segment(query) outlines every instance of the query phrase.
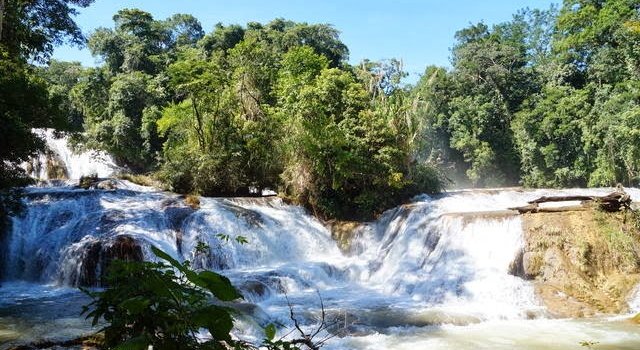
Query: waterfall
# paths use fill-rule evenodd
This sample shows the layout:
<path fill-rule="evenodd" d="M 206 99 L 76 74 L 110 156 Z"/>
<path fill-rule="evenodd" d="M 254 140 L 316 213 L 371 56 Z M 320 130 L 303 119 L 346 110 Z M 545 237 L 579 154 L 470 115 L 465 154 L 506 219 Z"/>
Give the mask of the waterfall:
<path fill-rule="evenodd" d="M 478 218 L 457 213 L 441 213 L 438 200 L 429 200 L 396 209 L 386 215 L 358 238 L 356 244 L 365 245 L 363 255 L 368 265 L 365 280 L 371 283 L 381 285 L 386 293 L 399 294 L 434 307 L 444 307 L 451 311 L 472 313 L 481 318 L 503 317 L 524 317 L 538 308 L 533 289 L 529 283 L 509 274 L 509 266 L 522 246 L 522 231 L 520 218 L 516 216 L 489 218 Z"/>
<path fill-rule="evenodd" d="M 509 274 L 509 266 L 522 248 L 523 233 L 519 216 L 501 210 L 547 194 L 570 194 L 579 190 L 549 191 L 458 191 L 435 197 L 420 196 L 411 203 L 389 210 L 377 220 L 358 227 L 347 252 L 341 251 L 325 225 L 300 207 L 286 204 L 278 198 L 201 198 L 200 208 L 194 209 L 187 205 L 182 196 L 132 184 L 126 181 L 117 181 L 117 190 L 85 190 L 70 186 L 26 188 L 26 211 L 13 219 L 11 229 L 0 246 L 0 272 L 5 285 L 27 282 L 65 286 L 99 285 L 100 277 L 110 260 L 117 258 L 155 260 L 149 246 L 157 246 L 177 259 L 191 261 L 194 268 L 215 270 L 226 275 L 239 287 L 247 302 L 257 306 L 252 312 L 261 322 L 289 322 L 289 302 L 295 307 L 303 324 L 313 325 L 319 316 L 319 291 L 329 317 L 345 319 L 343 325 L 350 334 L 359 334 L 376 343 L 377 332 L 396 334 L 398 328 L 431 326 L 448 324 L 463 325 L 511 320 L 517 322 L 545 317 L 544 309 L 536 297 L 531 283 Z M 250 325 L 238 330 L 255 336 Z M 593 194 L 607 193 L 608 189 L 594 189 Z M 638 198 L 639 190 L 630 190 L 632 197 Z M 235 240 L 241 235 L 247 242 Z"/>
<path fill-rule="evenodd" d="M 186 204 L 183 196 L 133 184 L 126 181 L 114 180 L 115 190 L 85 190 L 67 184 L 55 187 L 30 187 L 25 190 L 25 211 L 12 219 L 11 229 L 0 240 L 0 278 L 3 282 L 1 298 L 12 298 L 25 288 L 36 295 L 60 295 L 75 300 L 72 292 L 32 292 L 31 286 L 47 284 L 57 286 L 100 285 L 101 276 L 112 259 L 119 258 L 134 260 L 156 260 L 149 247 L 156 246 L 180 261 L 189 260 L 193 268 L 215 270 L 229 277 L 240 290 L 258 322 L 289 323 L 289 303 L 293 304 L 302 323 L 310 326 L 318 321 L 321 297 L 328 316 L 339 318 L 349 334 L 364 336 L 365 346 L 349 339 L 336 343 L 347 348 L 363 348 L 380 342 L 392 346 L 400 334 L 410 329 L 430 329 L 447 325 L 463 325 L 480 337 L 491 330 L 490 325 L 508 320 L 526 334 L 529 319 L 545 319 L 545 311 L 535 294 L 532 283 L 509 274 L 510 265 L 523 247 L 523 231 L 520 216 L 504 210 L 541 196 L 579 194 L 604 195 L 611 189 L 524 190 L 512 189 L 456 191 L 437 196 L 418 196 L 410 203 L 387 211 L 378 220 L 358 225 L 346 252 L 339 248 L 327 226 L 300 207 L 286 204 L 278 198 L 201 198 L 199 208 L 195 209 Z M 62 162 L 69 179 L 93 173 L 106 177 L 118 169 L 109 158 L 94 152 L 76 154 L 68 150 L 66 138 L 54 138 L 52 130 L 40 130 L 51 151 L 47 157 Z M 476 348 L 471 344 L 460 343 L 465 334 L 451 330 L 460 348 Z M 639 291 L 629 302 L 633 310 L 638 310 Z M 250 326 L 240 326 L 239 331 L 255 337 Z M 580 326 L 576 334 L 591 334 L 588 327 Z M 555 329 L 548 320 L 542 324 L 549 333 Z M 634 199 L 640 198 L 640 190 L 628 189 Z M 40 169 L 36 176 L 48 178 Z M 629 338 L 634 345 L 639 340 L 634 336 Z"/>
<path fill-rule="evenodd" d="M 78 153 L 72 150 L 69 144 L 69 140 L 67 136 L 57 135 L 54 129 L 33 129 L 32 131 L 45 141 L 46 147 L 45 151 L 33 159 L 23 165 L 23 167 L 33 178 L 41 180 L 64 179 L 78 179 L 82 176 L 96 174 L 100 177 L 109 177 L 120 170 L 111 157 L 105 152 L 93 150 L 88 150 Z"/>
<path fill-rule="evenodd" d="M 436 198 L 421 197 L 412 203 L 388 211 L 379 220 L 362 225 L 353 239 L 349 254 L 340 251 L 326 226 L 300 207 L 285 204 L 278 198 L 231 199 L 202 197 L 200 209 L 195 210 L 186 205 L 181 196 L 135 185 L 125 181 L 117 181 L 118 190 L 85 190 L 69 186 L 46 188 L 26 188 L 26 210 L 22 215 L 12 218 L 12 227 L 3 244 L 3 277 L 9 279 L 77 284 L 77 274 L 85 269 L 83 257 L 98 242 L 111 246 L 119 235 L 130 237 L 138 244 L 145 259 L 154 259 L 148 245 L 155 245 L 181 260 L 191 260 L 196 268 L 227 270 L 232 274 L 241 271 L 305 270 L 320 266 L 321 273 L 334 276 L 309 276 L 309 281 L 342 282 L 372 286 L 385 295 L 403 296 L 428 305 L 453 304 L 466 300 L 472 300 L 492 310 L 491 300 L 499 300 L 521 309 L 535 305 L 528 283 L 508 274 L 509 265 L 522 246 L 522 230 L 519 217 L 507 214 L 483 215 L 487 211 L 503 209 L 549 193 L 544 191 L 456 192 Z M 200 243 L 205 243 L 209 250 L 204 254 L 195 248 Z M 240 235 L 248 241 L 244 244 L 235 240 Z M 606 189 L 596 190 L 592 194 L 607 193 Z M 634 197 L 639 194 L 637 190 L 630 190 Z M 555 193 L 573 193 L 569 190 Z"/>
<path fill-rule="evenodd" d="M 325 290 L 329 293 L 367 293 L 371 298 L 359 301 L 374 308 L 385 306 L 392 302 L 411 303 L 422 308 L 437 308 L 446 312 L 467 314 L 479 319 L 526 318 L 541 311 L 530 283 L 508 273 L 509 266 L 522 246 L 522 230 L 519 217 L 511 214 L 483 215 L 484 211 L 502 209 L 542 195 L 543 191 L 456 192 L 435 198 L 422 197 L 409 204 L 388 211 L 379 220 L 362 225 L 353 239 L 350 253 L 341 253 L 325 225 L 299 207 L 285 204 L 277 198 L 236 199 L 202 198 L 199 210 L 191 209 L 180 196 L 119 181 L 117 191 L 85 190 L 72 187 L 28 188 L 25 196 L 26 212 L 12 219 L 12 227 L 3 244 L 3 279 L 74 285 L 98 283 L 101 270 L 113 257 L 112 248 L 126 246 L 131 258 L 155 259 L 149 248 L 153 244 L 180 260 L 190 260 L 195 268 L 222 271 L 243 286 L 256 302 L 268 301 L 269 297 L 286 293 L 304 298 L 315 298 L 313 290 Z M 195 248 L 202 243 L 208 248 L 203 252 Z M 246 239 L 246 244 L 234 239 L 240 236 Z"/>

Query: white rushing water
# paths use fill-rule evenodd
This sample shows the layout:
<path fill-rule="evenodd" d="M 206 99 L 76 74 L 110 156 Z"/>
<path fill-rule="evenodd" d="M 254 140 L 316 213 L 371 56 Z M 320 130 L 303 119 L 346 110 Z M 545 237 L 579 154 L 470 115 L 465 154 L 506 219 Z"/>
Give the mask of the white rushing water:
<path fill-rule="evenodd" d="M 13 294 L 5 288 L 19 285 L 28 297 L 49 299 L 50 287 L 39 287 L 48 284 L 67 286 L 96 283 L 113 246 L 125 235 L 134 239 L 145 259 L 154 259 L 148 247 L 154 244 L 179 259 L 192 261 L 194 267 L 218 270 L 239 286 L 247 301 L 258 306 L 251 311 L 260 323 L 275 321 L 289 324 L 286 294 L 305 323 L 311 326 L 317 321 L 319 302 L 317 291 L 321 293 L 328 315 L 341 320 L 342 333 L 352 335 L 335 341 L 333 348 L 371 348 L 372 344 L 406 344 L 418 344 L 440 348 L 458 344 L 459 348 L 472 348 L 486 333 L 510 344 L 521 339 L 508 331 L 524 332 L 535 326 L 545 333 L 559 329 L 573 329 L 574 335 L 564 338 L 568 344 L 576 338 L 607 340 L 597 333 L 612 326 L 602 322 L 547 321 L 530 283 L 510 275 L 507 268 L 522 245 L 522 231 L 518 216 L 487 217 L 469 214 L 519 205 L 550 191 L 460 191 L 437 198 L 421 197 L 412 204 L 393 209 L 374 222 L 360 227 L 348 253 L 341 252 L 324 225 L 299 207 L 287 205 L 277 198 L 231 199 L 202 198 L 200 210 L 190 209 L 178 195 L 138 187 L 122 180 L 117 191 L 83 190 L 69 186 L 27 189 L 25 214 L 14 219 L 12 228 L 3 244 L 2 274 L 5 281 L 4 298 Z M 244 337 L 257 336 L 251 323 L 241 322 L 237 334 Z M 617 328 L 625 341 L 640 344 L 640 338 Z M 205 255 L 195 250 L 200 241 L 211 247 Z M 469 344 L 461 340 L 470 334 L 479 338 Z M 233 240 L 242 235 L 248 242 L 243 244 Z M 608 189 L 595 189 L 594 194 L 607 193 Z M 631 190 L 632 197 L 639 198 L 638 190 Z M 565 195 L 575 190 L 551 192 Z M 8 321 L 0 314 L 0 326 Z M 11 315 L 12 324 L 21 324 Z M 63 319 L 75 320 L 67 314 Z"/>
<path fill-rule="evenodd" d="M 38 155 L 38 157 L 23 165 L 23 166 L 32 177 L 42 180 L 51 180 L 53 174 L 55 178 L 78 179 L 82 176 L 95 174 L 99 177 L 108 177 L 121 170 L 107 153 L 101 151 L 89 150 L 82 152 L 74 152 L 69 145 L 68 137 L 59 135 L 52 129 L 33 129 L 33 132 L 42 138 L 46 143 L 46 148 L 45 152 Z M 51 171 L 56 168 L 65 169 L 64 174 L 58 174 Z"/>
<path fill-rule="evenodd" d="M 62 327 L 75 335 L 89 330 L 77 313 L 86 298 L 68 287 L 98 283 L 105 266 L 116 253 L 155 259 L 149 248 L 153 244 L 180 260 L 190 260 L 195 268 L 216 270 L 228 276 L 240 288 L 253 318 L 239 319 L 236 335 L 245 338 L 260 338 L 258 326 L 274 321 L 290 325 L 288 299 L 303 323 L 310 328 L 317 323 L 320 312 L 318 291 L 322 298 L 328 317 L 340 321 L 333 331 L 340 335 L 326 345 L 331 349 L 537 349 L 576 349 L 581 341 L 597 341 L 608 349 L 640 349 L 640 334 L 623 321 L 593 320 L 549 320 L 536 297 L 531 283 L 508 274 L 509 265 L 523 245 L 520 217 L 512 215 L 487 216 L 480 213 L 521 205 L 540 196 L 578 193 L 607 194 L 611 189 L 542 190 L 524 191 L 515 189 L 454 192 L 433 198 L 421 195 L 411 204 L 392 209 L 376 221 L 359 227 L 348 252 L 341 251 L 325 225 L 299 207 L 285 204 L 278 198 L 250 198 L 242 199 L 202 198 L 200 208 L 195 210 L 186 205 L 180 196 L 117 180 L 117 190 L 84 190 L 69 185 L 54 187 L 33 187 L 26 190 L 24 215 L 12 218 L 12 228 L 0 244 L 0 275 L 4 281 L 0 291 L 0 348 L 17 342 L 64 335 L 51 331 Z M 67 174 L 84 174 L 86 167 L 72 155 L 66 163 Z M 629 192 L 635 200 L 640 199 L 640 191 L 632 188 Z M 638 308 L 638 297 L 631 297 L 631 308 Z M 204 252 L 196 249 L 202 242 L 210 248 Z M 235 241 L 238 236 L 246 237 L 247 243 Z"/>

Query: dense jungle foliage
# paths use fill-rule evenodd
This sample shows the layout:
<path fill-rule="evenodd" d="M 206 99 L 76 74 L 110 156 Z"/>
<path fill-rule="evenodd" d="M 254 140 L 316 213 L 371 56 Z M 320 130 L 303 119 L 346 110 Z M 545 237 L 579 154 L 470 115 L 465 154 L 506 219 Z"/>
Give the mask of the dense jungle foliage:
<path fill-rule="evenodd" d="M 162 21 L 138 9 L 124 9 L 115 14 L 113 28 L 99 28 L 88 36 L 88 48 L 103 63 L 90 69 L 75 62 L 50 61 L 46 67 L 30 63 L 48 61 L 53 45 L 66 40 L 82 43 L 82 36 L 69 16 L 74 13 L 66 4 L 86 6 L 91 1 L 7 0 L 3 33 L 0 84 L 3 125 L 0 151 L 3 189 L 23 178 L 15 165 L 42 145 L 29 131 L 30 127 L 55 126 L 75 131 L 78 146 L 104 149 L 134 172 L 153 173 L 173 191 L 213 196 L 246 195 L 270 188 L 312 209 L 316 214 L 329 218 L 366 219 L 421 192 L 436 193 L 451 181 L 457 186 L 496 186 L 521 184 L 534 187 L 638 185 L 640 176 L 640 2 L 634 0 L 565 0 L 561 7 L 544 10 L 521 10 L 511 21 L 491 26 L 479 22 L 457 32 L 452 48 L 451 67 L 428 67 L 415 86 L 402 83 L 407 74 L 398 60 L 349 64 L 347 48 L 332 25 L 299 23 L 278 19 L 265 24 L 251 22 L 243 26 L 218 24 L 207 34 L 194 16 L 179 13 Z M 50 18 L 41 31 L 26 25 L 32 16 Z M 63 6 L 45 14 L 47 7 Z"/>
<path fill-rule="evenodd" d="M 72 17 L 78 12 L 75 8 L 88 6 L 93 0 L 36 0 L 32 1 L 20 0 L 0 0 L 0 233 L 8 215 L 20 209 L 19 194 L 19 186 L 28 185 L 31 181 L 19 165 L 44 148 L 44 142 L 30 130 L 45 127 L 63 129 L 67 127 L 67 117 L 62 108 L 67 102 L 66 97 L 55 93 L 55 87 L 45 79 L 40 68 L 35 67 L 34 63 L 47 63 L 55 46 L 64 42 L 81 45 L 85 39 Z"/>

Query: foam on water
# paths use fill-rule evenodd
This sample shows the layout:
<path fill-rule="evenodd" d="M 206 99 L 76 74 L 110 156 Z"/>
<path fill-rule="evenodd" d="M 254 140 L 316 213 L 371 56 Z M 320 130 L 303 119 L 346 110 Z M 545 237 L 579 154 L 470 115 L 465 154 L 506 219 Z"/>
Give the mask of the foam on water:
<path fill-rule="evenodd" d="M 82 190 L 63 182 L 26 189 L 24 215 L 12 218 L 12 228 L 0 245 L 0 275 L 6 282 L 0 291 L 9 301 L 0 305 L 0 317 L 10 311 L 23 294 L 21 282 L 70 286 L 96 281 L 104 265 L 102 253 L 124 235 L 134 239 L 146 260 L 156 259 L 149 249 L 152 244 L 180 260 L 191 260 L 193 268 L 216 270 L 228 276 L 240 288 L 250 306 L 253 321 L 243 321 L 237 330 L 238 334 L 258 338 L 256 325 L 274 321 L 289 324 L 289 302 L 293 305 L 304 327 L 316 325 L 320 312 L 320 294 L 328 316 L 341 320 L 343 332 L 356 336 L 335 341 L 334 348 L 446 348 L 475 349 L 489 343 L 495 348 L 534 348 L 545 344 L 543 340 L 521 335 L 536 329 L 552 338 L 563 330 L 570 334 L 561 339 L 568 344 L 580 340 L 609 340 L 607 322 L 548 321 L 530 282 L 509 275 L 509 266 L 523 245 L 521 222 L 519 216 L 503 212 L 498 216 L 484 215 L 487 211 L 503 211 L 544 195 L 590 194 L 599 195 L 610 193 L 613 189 L 524 190 L 464 190 L 433 197 L 419 195 L 413 203 L 387 211 L 378 220 L 359 227 L 348 252 L 341 252 L 325 225 L 299 207 L 285 204 L 278 198 L 229 199 L 219 198 L 201 198 L 200 208 L 195 210 L 186 205 L 183 197 L 117 180 L 117 190 Z M 86 163 L 66 151 L 66 140 L 53 138 L 50 131 L 42 131 L 51 147 L 60 147 L 59 157 L 64 160 L 71 178 L 97 170 L 102 177 L 110 172 L 110 162 Z M 626 343 L 640 344 L 637 335 L 629 335 L 624 326 L 615 326 L 612 332 Z M 23 287 L 37 298 L 50 301 L 55 289 L 29 287 Z M 630 300 L 631 309 L 640 310 L 640 295 Z M 640 190 L 627 189 L 634 199 L 640 199 Z M 74 295 L 61 292 L 60 299 L 75 299 Z M 246 243 L 235 240 L 239 235 L 247 239 Z"/>
<path fill-rule="evenodd" d="M 389 212 L 367 230 L 354 242 L 363 252 L 354 259 L 367 265 L 360 279 L 365 283 L 381 286 L 385 293 L 408 297 L 420 305 L 444 308 L 456 312 L 466 312 L 482 318 L 519 318 L 538 308 L 531 284 L 508 274 L 508 267 L 522 246 L 521 220 L 516 216 L 496 219 L 470 219 L 454 215 L 446 215 L 446 207 L 440 207 L 440 200 L 430 200 Z"/>
<path fill-rule="evenodd" d="M 637 330 L 637 325 L 622 321 L 590 320 L 560 320 L 541 319 L 531 320 L 490 321 L 464 326 L 449 325 L 415 328 L 398 329 L 393 332 L 371 334 L 366 336 L 342 338 L 328 343 L 326 349 L 332 350 L 345 349 L 358 349 L 375 350 L 379 349 L 398 350 L 412 350 L 416 349 L 445 350 L 453 349 L 460 350 L 510 350 L 514 349 L 529 350 L 561 350 L 590 348 L 579 344 L 584 343 L 591 343 L 593 349 L 636 350 L 640 345 L 640 334 Z"/>
<path fill-rule="evenodd" d="M 631 294 L 628 301 L 630 313 L 635 314 L 640 313 L 640 283 Z"/>
<path fill-rule="evenodd" d="M 78 153 L 74 152 L 69 145 L 68 137 L 64 136 L 57 136 L 55 130 L 51 129 L 33 129 L 33 132 L 45 140 L 46 144 L 47 150 L 29 163 L 23 166 L 29 170 L 32 177 L 42 180 L 46 180 L 50 179 L 48 170 L 48 166 L 51 161 L 61 162 L 65 170 L 66 177 L 70 179 L 78 179 L 82 176 L 97 174 L 100 178 L 108 177 L 121 170 L 115 163 L 110 155 L 102 151 L 90 150 Z"/>

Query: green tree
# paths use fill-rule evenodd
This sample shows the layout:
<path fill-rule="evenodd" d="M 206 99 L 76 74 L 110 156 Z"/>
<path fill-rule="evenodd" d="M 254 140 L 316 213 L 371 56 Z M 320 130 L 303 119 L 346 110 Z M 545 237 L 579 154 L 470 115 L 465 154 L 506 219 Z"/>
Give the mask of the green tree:
<path fill-rule="evenodd" d="M 341 65 L 346 58 L 346 47 L 338 39 L 338 32 L 328 25 L 310 25 L 277 19 L 265 25 L 250 23 L 246 27 L 217 25 L 213 32 L 205 36 L 198 44 L 198 49 L 179 49 L 177 62 L 171 64 L 167 72 L 177 97 L 170 107 L 164 109 L 163 117 L 158 121 L 159 129 L 167 139 L 164 147 L 162 176 L 175 190 L 213 195 L 230 194 L 247 194 L 250 189 L 274 188 L 278 186 L 283 165 L 282 118 L 275 108 L 277 102 L 279 71 L 284 53 L 307 43 L 330 64 Z M 196 146 L 201 152 L 193 152 Z"/>
<path fill-rule="evenodd" d="M 620 182 L 630 185 L 638 184 L 637 165 L 635 159 L 637 152 L 637 120 L 635 113 L 637 102 L 636 89 L 638 52 L 636 23 L 638 23 L 637 2 L 620 0 L 606 1 L 565 1 L 556 23 L 556 31 L 550 56 L 538 70 L 545 85 L 540 93 L 528 100 L 513 126 L 522 161 L 523 180 L 525 184 L 533 186 L 567 186 L 586 185 L 595 186 L 614 185 Z"/>
<path fill-rule="evenodd" d="M 147 12 L 126 8 L 114 15 L 114 29 L 100 28 L 88 40 L 93 53 L 103 58 L 104 66 L 81 71 L 70 91 L 70 106 L 82 113 L 84 124 L 83 142 L 85 146 L 104 149 L 135 171 L 153 170 L 158 164 L 160 178 L 174 191 L 210 195 L 246 195 L 264 188 L 280 188 L 327 217 L 342 216 L 367 218 L 422 191 L 433 192 L 440 188 L 439 178 L 429 159 L 420 156 L 418 149 L 424 141 L 423 125 L 413 108 L 413 95 L 401 82 L 406 75 L 399 60 L 364 63 L 352 68 L 346 63 L 348 50 L 338 37 L 339 32 L 329 25 L 299 23 L 278 19 L 266 24 L 250 23 L 245 27 L 217 25 L 212 33 L 204 36 L 196 20 L 187 15 L 176 15 L 164 21 L 157 21 Z M 60 69 L 53 65 L 49 70 L 55 76 Z"/>
<path fill-rule="evenodd" d="M 541 91 L 547 79 L 556 14 L 556 10 L 553 6 L 548 10 L 522 10 L 515 15 L 511 21 L 489 27 L 483 23 L 472 25 L 457 32 L 455 45 L 452 50 L 452 69 L 448 71 L 431 67 L 413 89 L 414 113 L 422 131 L 420 141 L 423 157 L 427 157 L 445 169 L 456 182 L 465 184 L 466 180 L 459 175 L 464 171 L 467 179 L 474 186 L 494 186 L 516 184 L 520 181 L 521 163 L 520 157 L 528 156 L 517 151 L 512 125 L 516 114 L 527 107 L 523 104 L 529 97 Z"/>
<path fill-rule="evenodd" d="M 445 69 L 440 67 L 428 66 L 412 91 L 412 109 L 418 130 L 415 141 L 415 150 L 419 160 L 428 162 L 436 165 L 445 172 L 450 180 L 459 185 L 463 185 L 469 182 L 466 172 L 468 168 L 461 153 L 450 145 L 451 133 L 449 126 L 449 117 L 452 113 L 450 103 L 455 94 L 453 75 Z"/>
<path fill-rule="evenodd" d="M 86 146 L 93 148 L 103 149 L 111 153 L 119 163 L 127 165 L 133 169 L 138 171 L 147 169 L 152 164 L 159 146 L 154 124 L 149 130 L 149 118 L 153 116 L 148 109 L 164 100 L 164 91 L 162 87 L 154 89 L 157 82 L 149 75 L 139 72 L 126 73 L 120 74 L 108 80 L 108 85 L 103 85 L 106 81 L 99 71 L 94 71 L 94 75 L 74 89 L 85 113 L 84 138 Z M 154 123 L 158 116 L 156 112 Z"/>
<path fill-rule="evenodd" d="M 103 58 L 109 71 L 114 75 L 120 73 L 138 71 L 150 74 L 159 73 L 163 68 L 163 58 L 165 51 L 165 44 L 168 39 L 163 22 L 154 20 L 151 14 L 137 9 L 124 9 L 117 12 L 113 17 L 115 29 L 99 28 L 89 37 L 88 45 L 92 54 Z"/>
<path fill-rule="evenodd" d="M 168 70 L 169 65 L 178 59 L 178 52 L 194 47 L 204 34 L 200 24 L 194 16 L 183 14 L 177 14 L 165 20 L 155 20 L 149 13 L 136 9 L 122 9 L 113 16 L 114 28 L 99 28 L 90 36 L 88 44 L 92 53 L 105 61 L 103 67 L 90 71 L 73 90 L 72 98 L 84 114 L 84 132 L 82 140 L 85 146 L 107 150 L 115 156 L 116 160 L 136 171 L 149 171 L 157 168 L 157 159 L 161 151 L 163 140 L 158 133 L 155 122 L 160 119 L 162 108 L 173 101 L 181 98 L 180 93 L 169 89 L 170 84 Z"/>
<path fill-rule="evenodd" d="M 26 161 L 38 151 L 44 147 L 44 142 L 31 131 L 32 127 L 51 126 L 56 121 L 51 119 L 55 110 L 50 103 L 46 83 L 35 73 L 35 69 L 22 62 L 11 59 L 8 53 L 0 48 L 0 116 L 3 121 L 0 125 L 0 229 L 3 229 L 7 215 L 14 213 L 20 208 L 18 195 L 19 191 L 16 187 L 31 183 L 23 170 L 19 166 L 20 162 Z M 23 103 L 28 100 L 32 103 Z"/>
<path fill-rule="evenodd" d="M 402 110 L 403 103 L 401 95 L 387 96 L 377 104 L 351 73 L 334 68 L 328 68 L 328 60 L 305 46 L 290 51 L 284 56 L 279 82 L 279 100 L 278 111 L 285 122 L 289 136 L 286 149 L 286 164 L 283 176 L 285 191 L 301 203 L 310 206 L 318 215 L 335 218 L 368 219 L 385 209 L 418 193 L 439 191 L 440 181 L 432 168 L 414 165 L 407 142 L 409 138 L 407 125 Z"/>
<path fill-rule="evenodd" d="M 46 62 L 52 53 L 54 46 L 67 42 L 81 46 L 84 42 L 84 38 L 79 28 L 72 18 L 79 12 L 73 7 L 88 7 L 94 0 L 36 0 L 32 1 L 18 0 L 3 0 L 0 13 L 0 44 L 10 57 L 24 59 L 32 59 L 39 62 Z"/>
<path fill-rule="evenodd" d="M 578 90 L 565 86 L 548 86 L 539 94 L 533 97 L 517 115 L 512 125 L 515 135 L 516 144 L 521 156 L 523 179 L 525 185 L 535 187 L 573 187 L 586 185 L 590 170 L 589 157 L 584 148 L 586 140 L 584 131 L 588 124 L 585 117 L 591 112 L 591 93 L 586 90 Z"/>
<path fill-rule="evenodd" d="M 40 127 L 56 127 L 62 129 L 68 126 L 59 108 L 59 98 L 51 95 L 46 82 L 29 61 L 45 62 L 50 56 L 54 46 L 66 41 L 81 45 L 83 38 L 79 29 L 72 18 L 76 11 L 71 5 L 82 7 L 89 5 L 92 1 L 88 0 L 64 0 L 60 1 L 44 0 L 31 1 L 5 0 L 1 2 L 0 21 L 0 118 L 2 122 L 0 128 L 0 230 L 2 230 L 7 216 L 19 209 L 19 190 L 15 188 L 30 183 L 25 173 L 18 165 L 43 148 L 45 144 L 30 129 Z"/>
<path fill-rule="evenodd" d="M 198 42 L 198 45 L 209 55 L 214 52 L 219 52 L 226 53 L 226 52 L 244 39 L 245 29 L 239 25 L 235 25 L 225 26 L 221 23 L 216 23 L 214 31 L 204 36 L 202 40 Z"/>
<path fill-rule="evenodd" d="M 633 26 L 638 20 L 638 3 L 634 0 L 611 0 L 607 1 L 593 0 L 566 0 L 560 12 L 557 22 L 558 36 L 554 43 L 554 48 L 559 59 L 570 67 L 573 74 L 566 81 L 576 87 L 581 87 L 594 80 L 600 84 L 611 83 L 629 78 L 629 71 L 637 70 L 631 63 L 637 59 L 637 55 L 633 54 L 633 47 L 637 46 L 633 39 Z"/>
<path fill-rule="evenodd" d="M 158 122 L 158 129 L 167 139 L 164 145 L 163 155 L 164 159 L 162 177 L 170 183 L 173 189 L 183 192 L 194 192 L 206 195 L 229 195 L 242 191 L 248 192 L 247 178 L 243 166 L 246 154 L 243 149 L 243 144 L 234 112 L 238 110 L 234 91 L 231 87 L 231 75 L 224 67 L 221 56 L 217 55 L 208 60 L 200 50 L 190 49 L 181 53 L 180 59 L 168 68 L 172 86 L 183 96 L 183 100 L 164 109 L 162 117 Z"/>
<path fill-rule="evenodd" d="M 48 88 L 51 98 L 57 102 L 62 110 L 61 114 L 66 116 L 69 125 L 69 129 L 75 131 L 81 131 L 83 123 L 83 116 L 82 112 L 74 102 L 69 97 L 73 88 L 79 84 L 84 75 L 85 70 L 79 62 L 64 62 L 56 60 L 52 60 L 47 67 L 41 68 L 41 73 L 48 84 Z"/>
<path fill-rule="evenodd" d="M 585 123 L 585 152 L 591 155 L 594 163 L 592 172 L 588 177 L 588 185 L 593 186 L 613 186 L 618 183 L 622 183 L 628 186 L 637 186 L 640 180 L 640 84 L 635 80 L 629 80 L 618 84 L 614 87 L 606 86 L 597 90 L 594 105 Z"/>
<path fill-rule="evenodd" d="M 521 38 L 511 36 L 514 31 L 505 30 L 509 25 L 497 26 L 491 32 L 486 25 L 481 23 L 459 31 L 456 35 L 458 42 L 453 50 L 454 80 L 457 93 L 450 101 L 451 114 L 448 123 L 451 134 L 451 146 L 462 153 L 469 164 L 467 175 L 474 184 L 483 185 L 514 184 L 519 176 L 519 160 L 513 149 L 513 138 L 510 127 L 511 120 L 525 97 L 531 90 L 529 82 L 533 81 L 526 67 L 526 50 Z"/>

